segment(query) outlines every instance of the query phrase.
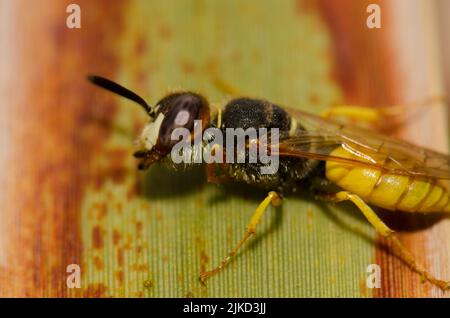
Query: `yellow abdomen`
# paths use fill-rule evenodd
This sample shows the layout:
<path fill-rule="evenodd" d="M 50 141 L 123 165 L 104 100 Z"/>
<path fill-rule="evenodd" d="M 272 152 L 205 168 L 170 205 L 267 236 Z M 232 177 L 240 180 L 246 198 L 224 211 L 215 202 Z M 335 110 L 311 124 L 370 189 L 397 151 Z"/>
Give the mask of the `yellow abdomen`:
<path fill-rule="evenodd" d="M 450 212 L 449 192 L 442 182 L 436 179 L 418 179 L 407 176 L 385 173 L 379 170 L 361 166 L 354 166 L 337 162 L 326 161 L 326 177 L 338 186 L 359 196 L 369 204 L 391 210 L 397 210 L 409 212 Z M 341 147 L 337 147 L 330 155 L 334 156 L 357 159 L 357 157 Z"/>

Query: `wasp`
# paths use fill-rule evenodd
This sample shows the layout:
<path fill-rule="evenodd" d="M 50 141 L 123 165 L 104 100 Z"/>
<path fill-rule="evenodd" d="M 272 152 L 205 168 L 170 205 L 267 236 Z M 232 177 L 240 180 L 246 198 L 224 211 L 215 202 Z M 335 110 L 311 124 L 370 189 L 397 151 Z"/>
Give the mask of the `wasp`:
<path fill-rule="evenodd" d="M 175 128 L 186 128 L 191 138 L 195 138 L 195 131 L 203 131 L 210 127 L 215 127 L 225 132 L 226 128 L 278 128 L 280 133 L 275 153 L 279 158 L 279 170 L 272 174 L 262 174 L 259 170 L 261 163 L 216 163 L 206 164 L 208 182 L 240 182 L 267 190 L 267 197 L 259 204 L 251 218 L 243 237 L 217 267 L 199 274 L 203 283 L 211 276 L 221 271 L 256 232 L 257 226 L 269 205 L 280 205 L 285 194 L 307 188 L 317 198 L 332 202 L 351 201 L 381 236 L 389 239 L 401 254 L 403 260 L 425 279 L 444 290 L 450 288 L 450 283 L 437 278 L 417 262 L 414 257 L 383 221 L 378 216 L 371 206 L 393 211 L 414 213 L 450 212 L 450 199 L 448 187 L 450 176 L 450 156 L 430 150 L 354 125 L 345 125 L 326 116 L 317 116 L 309 113 L 280 106 L 265 100 L 243 97 L 230 100 L 222 110 L 212 113 L 206 99 L 201 95 L 188 91 L 172 93 L 163 98 L 154 106 L 150 106 L 142 97 L 118 84 L 100 76 L 87 77 L 93 84 L 136 102 L 145 110 L 149 118 L 139 138 L 140 149 L 133 154 L 139 160 L 138 169 L 146 169 L 155 162 L 171 162 L 170 153 L 177 141 L 170 137 Z M 337 113 L 357 117 L 367 117 L 368 110 L 344 106 Z M 202 122 L 201 126 L 194 130 L 196 120 Z M 181 113 L 184 120 L 178 121 Z"/>

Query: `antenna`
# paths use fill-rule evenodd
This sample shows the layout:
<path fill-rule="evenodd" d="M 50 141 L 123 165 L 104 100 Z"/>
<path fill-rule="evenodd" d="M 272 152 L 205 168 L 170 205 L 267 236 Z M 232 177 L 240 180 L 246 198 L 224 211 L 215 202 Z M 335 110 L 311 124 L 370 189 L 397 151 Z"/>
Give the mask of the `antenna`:
<path fill-rule="evenodd" d="M 131 100 L 137 103 L 143 107 L 150 117 L 154 117 L 154 115 L 151 108 L 144 99 L 135 93 L 124 87 L 106 78 L 99 76 L 93 75 L 89 75 L 88 80 L 92 83 L 104 89 L 115 93 L 121 96 Z"/>

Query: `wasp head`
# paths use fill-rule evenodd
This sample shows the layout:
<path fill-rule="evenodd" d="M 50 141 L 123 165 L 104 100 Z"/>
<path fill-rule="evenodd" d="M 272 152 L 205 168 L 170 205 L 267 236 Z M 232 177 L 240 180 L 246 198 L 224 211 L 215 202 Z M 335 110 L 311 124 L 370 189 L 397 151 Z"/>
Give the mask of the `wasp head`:
<path fill-rule="evenodd" d="M 136 102 L 146 111 L 150 118 L 149 122 L 145 126 L 139 138 L 138 142 L 141 149 L 133 155 L 142 160 L 139 164 L 139 169 L 145 169 L 153 163 L 162 159 L 170 153 L 173 146 L 177 143 L 184 137 L 188 140 L 194 140 L 196 131 L 202 132 L 209 124 L 209 107 L 206 99 L 199 95 L 191 92 L 185 92 L 173 93 L 160 100 L 155 106 L 151 106 L 140 96 L 126 88 L 110 80 L 100 76 L 91 75 L 87 77 L 93 84 Z M 174 130 L 182 127 L 188 136 L 173 135 Z M 200 130 L 195 129 L 198 124 L 202 125 Z"/>
<path fill-rule="evenodd" d="M 151 120 L 144 127 L 138 141 L 141 150 L 137 151 L 134 156 L 141 159 L 139 166 L 140 169 L 145 169 L 154 162 L 158 161 L 170 154 L 173 146 L 182 140 L 192 140 L 196 137 L 195 132 L 204 130 L 209 123 L 209 107 L 207 101 L 200 95 L 190 92 L 180 92 L 168 95 L 159 101 L 153 109 Z M 187 135 L 174 134 L 174 130 L 179 129 Z M 196 125 L 201 125 L 201 130 L 195 129 Z"/>

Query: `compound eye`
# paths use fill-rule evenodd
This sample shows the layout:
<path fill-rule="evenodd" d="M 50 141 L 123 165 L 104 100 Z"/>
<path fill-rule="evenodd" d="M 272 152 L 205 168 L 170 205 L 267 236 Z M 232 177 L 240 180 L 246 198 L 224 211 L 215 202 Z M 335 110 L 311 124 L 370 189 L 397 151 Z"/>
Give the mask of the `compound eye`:
<path fill-rule="evenodd" d="M 185 93 L 174 98 L 169 108 L 161 125 L 159 133 L 159 143 L 162 148 L 170 148 L 182 139 L 181 137 L 172 141 L 172 133 L 177 128 L 186 128 L 186 134 L 190 134 L 193 130 L 194 126 L 194 121 L 198 119 L 203 102 L 200 97 L 189 93 Z"/>

